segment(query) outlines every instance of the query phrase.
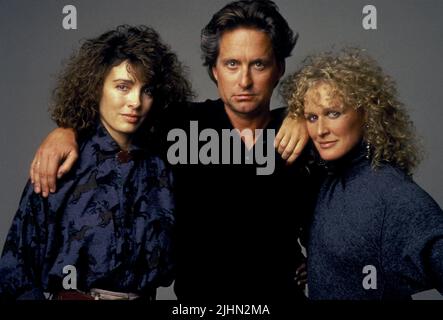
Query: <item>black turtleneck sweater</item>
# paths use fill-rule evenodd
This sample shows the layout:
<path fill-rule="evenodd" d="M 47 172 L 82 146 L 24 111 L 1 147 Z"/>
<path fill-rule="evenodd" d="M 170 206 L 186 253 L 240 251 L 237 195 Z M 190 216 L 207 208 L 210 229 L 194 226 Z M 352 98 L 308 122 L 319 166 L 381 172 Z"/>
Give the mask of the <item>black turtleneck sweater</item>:
<path fill-rule="evenodd" d="M 308 250 L 308 278 L 309 294 L 311 299 L 410 299 L 411 294 L 428 289 L 436 288 L 443 293 L 443 213 L 438 204 L 422 189 L 400 170 L 386 163 L 376 170 L 371 168 L 370 160 L 366 159 L 364 147 L 360 144 L 343 158 L 333 163 L 326 164 L 326 170 L 317 202 L 310 231 Z"/>

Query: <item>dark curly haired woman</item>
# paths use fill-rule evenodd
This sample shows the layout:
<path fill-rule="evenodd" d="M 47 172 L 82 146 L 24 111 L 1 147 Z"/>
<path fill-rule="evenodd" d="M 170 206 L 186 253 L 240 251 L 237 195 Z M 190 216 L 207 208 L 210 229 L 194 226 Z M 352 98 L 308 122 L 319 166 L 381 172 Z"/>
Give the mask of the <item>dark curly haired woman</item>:
<path fill-rule="evenodd" d="M 320 190 L 311 226 L 308 247 L 308 277 L 309 295 L 311 299 L 410 299 L 412 294 L 434 288 L 443 293 L 443 212 L 437 203 L 411 179 L 411 174 L 419 159 L 413 126 L 402 103 L 398 100 L 394 82 L 381 69 L 375 61 L 360 49 L 345 49 L 338 53 L 329 53 L 310 57 L 299 71 L 287 79 L 282 88 L 282 92 L 295 116 L 305 117 L 309 134 L 315 147 L 319 166 L 322 170 Z"/>
<path fill-rule="evenodd" d="M 191 93 L 189 84 L 183 76 L 182 68 L 176 57 L 151 28 L 144 26 L 135 27 L 124 25 L 85 42 L 71 58 L 61 75 L 54 93 L 53 118 L 60 126 L 75 128 L 80 138 L 80 157 L 73 170 L 61 180 L 59 190 L 46 199 L 34 193 L 32 184 L 28 182 L 7 238 L 0 263 L 0 299 L 44 299 L 51 295 L 58 299 L 153 299 L 157 286 L 168 285 L 172 281 L 171 234 L 174 223 L 174 204 L 171 192 L 171 175 L 164 163 L 146 144 L 158 112 L 173 102 L 187 101 Z"/>

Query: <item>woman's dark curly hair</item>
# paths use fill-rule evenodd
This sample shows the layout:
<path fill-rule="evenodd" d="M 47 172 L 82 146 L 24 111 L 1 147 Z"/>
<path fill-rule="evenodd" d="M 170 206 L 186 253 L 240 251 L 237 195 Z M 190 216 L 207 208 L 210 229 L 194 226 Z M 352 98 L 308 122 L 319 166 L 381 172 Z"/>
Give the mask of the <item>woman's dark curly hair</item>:
<path fill-rule="evenodd" d="M 172 103 L 186 102 L 192 95 L 191 85 L 185 77 L 183 68 L 177 57 L 161 39 L 158 33 L 151 28 L 143 25 L 139 26 L 120 25 L 115 29 L 107 32 L 95 38 L 86 40 L 77 52 L 70 57 L 65 68 L 58 77 L 57 85 L 53 93 L 53 103 L 50 109 L 52 118 L 59 126 L 73 128 L 79 133 L 85 133 L 94 127 L 99 117 L 99 103 L 101 98 L 104 81 L 110 70 L 124 61 L 128 61 L 142 79 L 139 80 L 146 83 L 153 89 L 154 102 L 147 119 L 151 124 L 157 113 Z M 146 121 L 143 127 L 147 128 Z"/>
<path fill-rule="evenodd" d="M 389 76 L 384 73 L 376 61 L 359 48 L 345 48 L 337 53 L 329 52 L 317 55 L 309 56 L 305 59 L 302 67 L 282 83 L 280 92 L 286 101 L 291 112 L 296 116 L 304 116 L 304 103 L 305 95 L 308 89 L 322 82 L 330 84 L 346 105 L 362 111 L 365 118 L 363 140 L 371 145 L 372 153 L 372 165 L 375 169 L 384 161 L 394 164 L 410 175 L 420 160 L 420 146 L 416 137 L 414 127 L 404 106 L 398 99 L 395 82 Z"/>

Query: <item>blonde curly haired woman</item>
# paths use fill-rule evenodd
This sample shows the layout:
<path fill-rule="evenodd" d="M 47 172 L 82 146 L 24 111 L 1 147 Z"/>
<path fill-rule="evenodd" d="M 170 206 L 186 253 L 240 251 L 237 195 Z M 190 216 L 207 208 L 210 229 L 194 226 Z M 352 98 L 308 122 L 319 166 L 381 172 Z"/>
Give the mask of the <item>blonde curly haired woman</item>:
<path fill-rule="evenodd" d="M 310 228 L 308 246 L 308 279 L 310 299 L 409 299 L 414 293 L 434 287 L 443 293 L 443 213 L 438 204 L 411 179 L 412 171 L 419 161 L 419 156 L 413 126 L 402 103 L 398 100 L 394 82 L 381 69 L 375 61 L 360 49 L 344 49 L 337 53 L 327 53 L 307 58 L 301 69 L 289 77 L 282 86 L 281 91 L 294 115 L 305 118 L 309 134 L 313 144 L 313 162 L 318 170 L 321 186 Z"/>

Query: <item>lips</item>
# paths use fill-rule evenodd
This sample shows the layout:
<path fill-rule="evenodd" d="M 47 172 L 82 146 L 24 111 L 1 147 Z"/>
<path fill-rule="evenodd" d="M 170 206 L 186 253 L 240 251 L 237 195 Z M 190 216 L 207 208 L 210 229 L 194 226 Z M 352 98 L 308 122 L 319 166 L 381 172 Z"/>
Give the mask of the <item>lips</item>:
<path fill-rule="evenodd" d="M 334 146 L 337 142 L 338 141 L 325 141 L 323 142 L 317 142 L 320 147 L 320 148 L 324 149 L 328 149 Z"/>
<path fill-rule="evenodd" d="M 253 94 L 237 94 L 239 95 L 234 95 L 234 97 L 235 99 L 240 101 L 245 100 L 251 100 L 256 96 Z"/>
<path fill-rule="evenodd" d="M 125 120 L 126 121 L 133 124 L 139 122 L 139 121 L 141 118 L 140 116 L 131 114 L 122 114 L 122 116 Z"/>

